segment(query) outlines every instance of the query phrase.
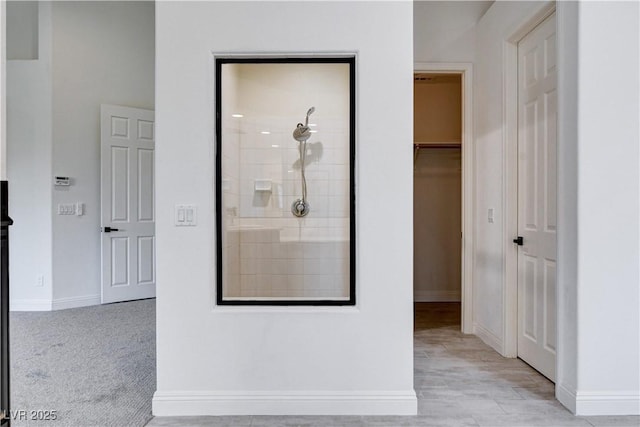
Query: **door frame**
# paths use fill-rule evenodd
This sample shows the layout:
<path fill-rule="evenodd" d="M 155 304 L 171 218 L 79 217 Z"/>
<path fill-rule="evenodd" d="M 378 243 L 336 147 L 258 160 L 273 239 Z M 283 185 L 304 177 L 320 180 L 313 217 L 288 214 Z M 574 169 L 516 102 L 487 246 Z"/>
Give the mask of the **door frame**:
<path fill-rule="evenodd" d="M 503 162 L 505 174 L 503 182 L 505 220 L 503 224 L 503 251 L 504 255 L 503 280 L 503 326 L 503 356 L 513 358 L 517 357 L 518 319 L 518 253 L 517 246 L 511 241 L 518 233 L 518 55 L 518 43 L 530 32 L 556 11 L 556 1 L 549 1 L 509 32 L 510 36 L 503 43 L 503 71 L 505 77 L 503 81 L 503 118 L 504 128 L 502 145 L 503 151 Z M 556 301 L 558 301 L 559 287 L 556 285 Z M 556 373 L 558 365 L 558 358 L 556 354 Z M 559 266 L 556 270 L 556 278 L 559 270 Z M 556 23 L 556 38 L 558 32 Z M 558 342 L 557 347 L 562 343 Z"/>
<path fill-rule="evenodd" d="M 0 4 L 0 180 L 7 180 L 7 165 L 6 158 L 7 154 L 6 147 L 6 36 L 6 1 L 2 1 Z"/>
<path fill-rule="evenodd" d="M 462 162 L 462 222 L 461 226 L 462 234 L 461 267 L 461 331 L 466 334 L 473 334 L 473 303 L 472 290 L 474 239 L 473 213 L 474 201 L 474 189 L 473 170 L 474 156 L 473 133 L 473 100 L 472 96 L 473 82 L 473 68 L 472 63 L 462 62 L 416 62 L 414 66 L 414 73 L 435 73 L 460 75 L 462 80 L 462 138 L 461 142 Z"/>

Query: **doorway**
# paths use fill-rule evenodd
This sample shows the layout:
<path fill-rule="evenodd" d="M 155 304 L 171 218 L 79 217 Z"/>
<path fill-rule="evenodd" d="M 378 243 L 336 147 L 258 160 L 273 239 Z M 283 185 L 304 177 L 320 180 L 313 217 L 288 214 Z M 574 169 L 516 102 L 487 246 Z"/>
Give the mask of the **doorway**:
<path fill-rule="evenodd" d="M 465 333 L 473 333 L 471 284 L 472 276 L 472 249 L 473 245 L 472 226 L 472 148 L 471 117 L 472 99 L 471 95 L 472 67 L 470 63 L 419 63 L 414 66 L 414 292 L 414 302 L 436 302 L 451 301 L 460 303 L 461 330 Z"/>
<path fill-rule="evenodd" d="M 461 298 L 461 134 L 461 104 L 461 74 L 417 73 L 414 78 L 414 302 L 459 302 Z"/>

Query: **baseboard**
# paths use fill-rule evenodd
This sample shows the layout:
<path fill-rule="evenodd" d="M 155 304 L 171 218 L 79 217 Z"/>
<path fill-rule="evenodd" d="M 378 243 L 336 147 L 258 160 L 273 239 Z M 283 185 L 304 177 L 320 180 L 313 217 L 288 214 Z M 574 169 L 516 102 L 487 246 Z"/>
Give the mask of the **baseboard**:
<path fill-rule="evenodd" d="M 91 295 L 75 297 L 59 298 L 53 300 L 52 310 L 58 310 L 83 307 L 87 306 L 98 305 L 101 303 L 101 296 L 98 294 L 94 295 Z"/>
<path fill-rule="evenodd" d="M 558 383 L 556 386 L 555 394 L 558 401 L 570 411 L 574 414 L 576 413 L 576 396 L 575 391 L 571 390 L 563 385 Z"/>
<path fill-rule="evenodd" d="M 152 411 L 154 416 L 199 416 L 212 415 L 216 416 L 235 415 L 417 415 L 417 398 L 414 390 L 403 392 L 394 391 L 384 392 L 285 392 L 248 392 L 188 391 L 166 392 L 156 391 L 153 398 Z"/>
<path fill-rule="evenodd" d="M 640 394 L 636 391 L 627 392 L 611 391 L 600 391 L 592 392 L 580 391 L 574 392 L 561 384 L 556 385 L 556 398 L 568 409 L 577 416 L 613 416 L 640 415 Z"/>
<path fill-rule="evenodd" d="M 416 290 L 414 293 L 414 302 L 461 302 L 461 291 L 425 291 Z"/>
<path fill-rule="evenodd" d="M 612 391 L 606 391 L 584 392 L 578 391 L 576 394 L 576 409 L 575 414 L 581 416 L 592 416 L 607 415 L 611 416 L 640 415 L 640 393 L 637 391 L 626 392 Z"/>
<path fill-rule="evenodd" d="M 500 354 L 504 354 L 503 342 L 501 338 L 497 336 L 492 332 L 480 325 L 474 322 L 473 327 L 473 333 L 477 336 L 484 342 L 495 350 Z"/>
<path fill-rule="evenodd" d="M 10 299 L 10 311 L 51 311 L 52 307 L 52 300 L 48 299 Z"/>

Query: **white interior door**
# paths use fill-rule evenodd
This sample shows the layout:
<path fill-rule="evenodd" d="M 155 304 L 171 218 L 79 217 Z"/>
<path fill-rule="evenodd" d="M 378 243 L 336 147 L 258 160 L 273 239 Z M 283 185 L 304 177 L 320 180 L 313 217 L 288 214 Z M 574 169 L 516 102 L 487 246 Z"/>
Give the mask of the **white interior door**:
<path fill-rule="evenodd" d="M 523 237 L 518 253 L 518 356 L 551 380 L 555 381 L 556 351 L 556 150 L 556 89 L 557 85 L 556 70 L 556 23 L 555 14 L 548 18 L 518 44 L 518 236 Z"/>
<path fill-rule="evenodd" d="M 101 202 L 102 246 L 102 302 L 106 303 L 155 297 L 155 212 L 154 189 L 154 111 L 110 105 L 101 105 Z"/>

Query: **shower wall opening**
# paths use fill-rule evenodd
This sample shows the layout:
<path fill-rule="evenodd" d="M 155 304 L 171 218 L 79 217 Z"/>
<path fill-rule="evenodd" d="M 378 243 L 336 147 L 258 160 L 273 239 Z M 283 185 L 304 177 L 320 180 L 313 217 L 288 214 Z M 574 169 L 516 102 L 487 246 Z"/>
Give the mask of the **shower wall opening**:
<path fill-rule="evenodd" d="M 217 273 L 216 302 L 221 305 L 355 305 L 355 196 L 354 173 L 355 147 L 355 57 L 253 57 L 216 57 L 216 227 Z"/>

